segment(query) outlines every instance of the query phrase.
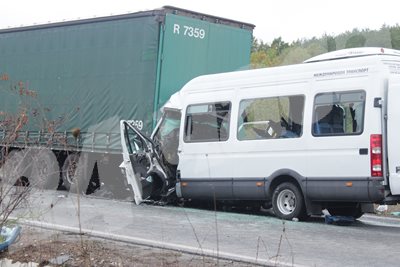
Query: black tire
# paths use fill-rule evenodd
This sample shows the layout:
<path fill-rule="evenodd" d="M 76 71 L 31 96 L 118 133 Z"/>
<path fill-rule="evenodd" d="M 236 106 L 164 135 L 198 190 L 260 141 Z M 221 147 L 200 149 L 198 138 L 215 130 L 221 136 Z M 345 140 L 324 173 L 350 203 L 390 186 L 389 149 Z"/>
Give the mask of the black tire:
<path fill-rule="evenodd" d="M 73 153 L 68 155 L 63 164 L 62 169 L 62 175 L 63 185 L 68 192 L 74 193 L 85 194 L 87 189 L 88 184 L 84 170 L 86 166 L 85 165 L 85 159 L 82 154 Z"/>
<path fill-rule="evenodd" d="M 27 185 L 37 189 L 49 189 L 56 190 L 59 182 L 59 168 L 57 160 L 54 154 L 50 149 L 42 148 L 39 149 L 35 148 L 28 148 L 21 150 L 14 150 L 9 153 L 5 162 L 0 171 L 0 178 L 5 184 L 14 185 Z"/>
<path fill-rule="evenodd" d="M 355 218 L 356 219 L 360 218 L 364 213 L 362 212 L 361 207 L 360 205 L 351 205 L 349 206 L 337 206 L 328 208 L 329 213 L 334 216 L 350 216 Z"/>
<path fill-rule="evenodd" d="M 27 158 L 27 154 L 26 150 L 13 150 L 5 157 L 4 162 L 0 170 L 0 178 L 2 185 L 7 186 L 19 185 L 19 182 L 22 177 L 26 177 L 30 176 L 32 168 L 31 165 L 32 160 Z"/>
<path fill-rule="evenodd" d="M 54 153 L 49 149 L 44 148 L 44 149 L 35 150 L 31 150 L 32 155 L 31 157 L 33 161 L 32 164 L 32 172 L 30 177 L 28 177 L 29 183 L 39 189 L 56 190 L 58 186 L 60 177 L 60 171 L 57 159 Z"/>
<path fill-rule="evenodd" d="M 272 204 L 273 210 L 276 216 L 282 219 L 287 220 L 291 220 L 295 218 L 302 219 L 306 218 L 306 212 L 303 195 L 299 188 L 294 184 L 290 182 L 285 182 L 280 184 L 274 189 L 272 197 Z"/>

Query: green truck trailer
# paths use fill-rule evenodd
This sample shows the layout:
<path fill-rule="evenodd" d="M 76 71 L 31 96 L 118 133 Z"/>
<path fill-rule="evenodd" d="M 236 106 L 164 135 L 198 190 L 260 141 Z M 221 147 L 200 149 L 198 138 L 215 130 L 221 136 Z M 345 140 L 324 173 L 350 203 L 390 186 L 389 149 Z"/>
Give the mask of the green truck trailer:
<path fill-rule="evenodd" d="M 81 177 L 81 189 L 87 193 L 86 183 L 97 188 L 108 179 L 117 180 L 118 166 L 121 161 L 119 123 L 120 119 L 131 119 L 139 129 L 149 134 L 156 123 L 159 109 L 167 100 L 187 82 L 198 75 L 244 69 L 248 68 L 252 42 L 252 32 L 254 25 L 168 6 L 159 9 L 128 14 L 0 30 L 0 139 L 4 155 L 12 151 L 12 162 L 29 158 L 26 151 L 40 158 L 42 168 L 53 171 L 46 176 L 48 186 L 55 187 L 55 181 L 68 189 L 76 184 L 77 172 Z M 9 114 L 19 114 L 20 126 L 12 128 L 4 122 L 13 117 Z M 2 170 L 7 166 L 7 159 L 3 158 Z M 18 173 L 26 178 L 30 174 Z"/>

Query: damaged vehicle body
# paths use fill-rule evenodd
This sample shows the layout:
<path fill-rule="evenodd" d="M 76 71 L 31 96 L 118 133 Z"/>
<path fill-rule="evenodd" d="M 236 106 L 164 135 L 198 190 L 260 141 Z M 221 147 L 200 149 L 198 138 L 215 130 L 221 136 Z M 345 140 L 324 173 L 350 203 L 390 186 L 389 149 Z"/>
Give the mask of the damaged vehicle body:
<path fill-rule="evenodd" d="M 163 114 L 150 138 L 143 134 L 132 121 L 120 121 L 123 157 L 123 161 L 120 167 L 133 191 L 135 203 L 139 204 L 147 199 L 169 201 L 176 201 L 175 184 L 176 186 L 176 175 L 178 163 L 178 157 L 177 148 L 178 150 L 180 119 L 181 114 L 180 109 L 168 108 L 171 102 L 170 100 L 163 108 Z"/>

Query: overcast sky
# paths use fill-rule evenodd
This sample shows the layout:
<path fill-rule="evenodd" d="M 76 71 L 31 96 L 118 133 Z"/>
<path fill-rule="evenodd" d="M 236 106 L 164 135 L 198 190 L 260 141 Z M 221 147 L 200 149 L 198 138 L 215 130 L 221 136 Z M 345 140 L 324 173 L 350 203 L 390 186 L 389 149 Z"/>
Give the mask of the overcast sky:
<path fill-rule="evenodd" d="M 319 37 L 325 33 L 330 34 L 338 34 L 347 30 L 351 30 L 356 27 L 360 29 L 366 28 L 379 29 L 383 24 L 394 25 L 400 22 L 399 2 L 395 0 L 368 1 L 364 0 L 337 0 L 333 1 L 313 0 L 247 0 L 243 1 L 233 0 L 126 0 L 114 0 L 110 1 L 100 0 L 5 0 L 0 2 L 0 28 L 24 26 L 84 18 L 121 14 L 158 8 L 167 5 L 171 5 L 204 13 L 255 24 L 254 37 L 269 43 L 275 38 L 281 36 L 285 42 L 289 42 L 301 38 Z"/>

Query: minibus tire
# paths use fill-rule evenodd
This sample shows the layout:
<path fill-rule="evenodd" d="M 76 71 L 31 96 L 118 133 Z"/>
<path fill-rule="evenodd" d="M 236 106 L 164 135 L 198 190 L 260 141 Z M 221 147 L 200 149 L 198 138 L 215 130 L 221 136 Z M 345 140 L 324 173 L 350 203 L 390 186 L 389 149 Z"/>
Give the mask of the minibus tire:
<path fill-rule="evenodd" d="M 285 182 L 280 184 L 274 189 L 272 197 L 272 204 L 273 210 L 276 216 L 282 219 L 289 220 L 296 218 L 300 219 L 304 219 L 306 215 L 305 209 L 304 198 L 301 192 L 298 187 L 294 184 L 290 182 Z"/>

